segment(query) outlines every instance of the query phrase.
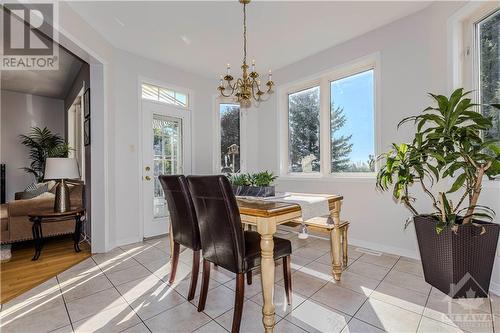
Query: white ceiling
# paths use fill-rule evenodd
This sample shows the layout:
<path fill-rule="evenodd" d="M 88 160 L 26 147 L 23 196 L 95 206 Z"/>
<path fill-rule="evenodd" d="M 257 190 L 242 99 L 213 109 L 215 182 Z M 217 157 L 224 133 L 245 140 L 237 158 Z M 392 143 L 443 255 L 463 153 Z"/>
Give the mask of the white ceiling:
<path fill-rule="evenodd" d="M 84 62 L 68 51 L 59 46 L 59 51 L 58 70 L 26 70 L 2 71 L 1 76 L 0 86 L 2 90 L 6 90 L 48 97 L 52 98 L 63 99 L 66 97 L 83 63 Z"/>
<path fill-rule="evenodd" d="M 242 56 L 242 6 L 235 0 L 230 1 L 178 2 L 167 1 L 145 2 L 114 1 L 108 2 L 70 2 L 71 6 L 115 47 L 209 77 L 216 78 L 225 71 L 225 63 L 231 63 L 233 68 L 241 64 Z M 338 44 L 425 8 L 431 2 L 413 1 L 324 2 L 298 1 L 283 2 L 255 1 L 247 5 L 248 43 L 248 63 L 255 57 L 258 71 L 264 73 L 270 68 L 277 69 Z"/>

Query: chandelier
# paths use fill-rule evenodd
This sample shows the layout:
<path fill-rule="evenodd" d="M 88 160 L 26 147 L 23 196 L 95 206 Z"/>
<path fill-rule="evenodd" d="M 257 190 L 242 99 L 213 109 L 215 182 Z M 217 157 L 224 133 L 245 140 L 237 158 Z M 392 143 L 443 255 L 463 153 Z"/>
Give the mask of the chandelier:
<path fill-rule="evenodd" d="M 252 100 L 259 102 L 266 100 L 273 91 L 272 89 L 274 84 L 272 80 L 272 73 L 270 69 L 268 75 L 268 80 L 262 88 L 259 74 L 255 70 L 255 60 L 252 60 L 251 70 L 249 74 L 248 70 L 249 68 L 246 61 L 247 53 L 247 40 L 246 33 L 247 29 L 246 22 L 246 6 L 251 0 L 239 0 L 239 2 L 243 4 L 243 63 L 241 67 L 243 75 L 235 80 L 233 76 L 231 76 L 231 69 L 230 64 L 227 64 L 227 71 L 225 76 L 220 76 L 220 83 L 217 89 L 222 97 L 234 97 L 241 107 L 247 107 L 251 105 Z M 266 99 L 264 99 L 264 95 L 267 95 Z"/>

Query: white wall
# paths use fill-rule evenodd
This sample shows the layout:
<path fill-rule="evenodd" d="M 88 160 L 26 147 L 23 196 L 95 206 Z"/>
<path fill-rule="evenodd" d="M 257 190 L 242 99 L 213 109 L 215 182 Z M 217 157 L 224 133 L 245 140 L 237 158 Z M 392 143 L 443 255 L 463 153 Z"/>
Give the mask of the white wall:
<path fill-rule="evenodd" d="M 380 28 L 347 42 L 319 53 L 274 72 L 275 81 L 282 85 L 300 80 L 374 53 L 379 53 L 381 58 L 380 75 L 380 105 L 381 127 L 379 131 L 381 138 L 381 149 L 377 153 L 387 150 L 391 143 L 407 140 L 411 137 L 412 131 L 405 128 L 397 132 L 396 125 L 403 117 L 416 114 L 432 101 L 425 96 L 427 92 L 449 94 L 450 72 L 448 46 L 448 19 L 464 4 L 455 2 L 438 2 L 417 13 Z M 418 258 L 418 248 L 413 226 L 404 231 L 404 221 L 410 215 L 408 211 L 392 201 L 390 194 L 380 194 L 375 190 L 375 179 L 342 179 L 329 181 L 322 179 L 299 180 L 282 178 L 278 183 L 278 190 L 315 192 L 320 193 L 338 193 L 344 195 L 343 217 L 351 222 L 349 237 L 352 243 L 385 251 Z M 261 106 L 259 111 L 258 153 L 261 169 L 279 171 L 278 162 L 279 150 L 276 94 L 273 100 Z M 489 183 L 484 190 L 482 200 L 500 213 L 500 187 L 498 183 Z M 416 207 L 423 211 L 431 211 L 427 201 L 419 200 Z M 495 269 L 493 283 L 500 283 L 499 264 Z M 417 197 L 421 199 L 421 194 L 417 193 Z"/>
<path fill-rule="evenodd" d="M 64 137 L 64 132 L 65 128 L 64 123 L 65 119 L 64 114 L 64 101 L 60 99 L 56 99 L 21 93 L 2 90 L 1 95 L 1 163 L 6 163 L 6 189 L 7 201 L 14 200 L 14 193 L 22 191 L 31 183 L 36 179 L 32 176 L 19 168 L 29 167 L 30 161 L 28 157 L 28 149 L 20 143 L 19 134 L 27 134 L 32 127 L 48 128 L 53 132 L 59 134 Z"/>

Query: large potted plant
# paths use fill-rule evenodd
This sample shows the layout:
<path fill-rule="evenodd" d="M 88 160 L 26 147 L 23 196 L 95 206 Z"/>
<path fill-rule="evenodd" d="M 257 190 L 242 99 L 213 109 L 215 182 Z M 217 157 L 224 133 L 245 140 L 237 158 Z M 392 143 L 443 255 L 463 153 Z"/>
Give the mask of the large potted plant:
<path fill-rule="evenodd" d="M 47 127 L 42 128 L 38 127 L 32 127 L 30 131 L 27 135 L 19 135 L 21 143 L 29 149 L 29 158 L 31 162 L 29 167 L 24 167 L 25 172 L 32 174 L 38 183 L 44 181 L 45 163 L 47 157 L 67 157 L 70 150 L 69 146 L 63 137 L 50 131 Z"/>
<path fill-rule="evenodd" d="M 412 143 L 393 144 L 392 149 L 379 157 L 382 164 L 377 176 L 377 187 L 384 191 L 392 189 L 392 194 L 395 199 L 403 204 L 412 212 L 425 278 L 428 283 L 452 297 L 487 297 L 499 233 L 499 225 L 491 222 L 495 214 L 490 208 L 478 204 L 484 177 L 494 178 L 500 174 L 500 150 L 497 146 L 498 142 L 483 140 L 482 133 L 492 127 L 492 121 L 473 109 L 477 107 L 462 89 L 456 89 L 450 97 L 430 94 L 438 105 L 426 108 L 422 114 L 403 119 L 398 126 L 408 122 L 413 122 L 416 129 Z M 410 189 L 415 184 L 429 198 L 432 208 L 430 212 L 422 213 L 417 211 Z"/>

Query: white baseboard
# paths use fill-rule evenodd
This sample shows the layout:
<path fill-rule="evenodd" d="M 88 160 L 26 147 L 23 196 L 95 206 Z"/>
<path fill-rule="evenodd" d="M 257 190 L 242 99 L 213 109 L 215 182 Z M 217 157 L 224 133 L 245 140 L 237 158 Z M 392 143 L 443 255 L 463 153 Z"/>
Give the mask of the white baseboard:
<path fill-rule="evenodd" d="M 357 246 L 386 253 L 401 256 L 407 257 L 415 259 L 420 260 L 420 256 L 419 255 L 418 250 L 413 251 L 396 247 L 386 245 L 374 242 L 350 238 L 348 238 L 350 245 Z"/>

